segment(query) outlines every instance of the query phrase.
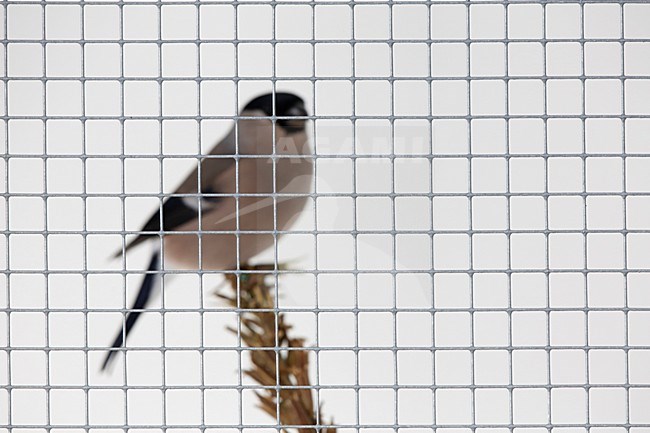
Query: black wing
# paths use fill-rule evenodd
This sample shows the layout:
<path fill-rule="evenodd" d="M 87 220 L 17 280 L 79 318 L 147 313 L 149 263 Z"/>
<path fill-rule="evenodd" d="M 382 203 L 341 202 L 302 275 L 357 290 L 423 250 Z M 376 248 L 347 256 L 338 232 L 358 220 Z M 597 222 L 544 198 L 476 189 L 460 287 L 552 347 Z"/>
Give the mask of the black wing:
<path fill-rule="evenodd" d="M 196 194 L 197 190 L 202 192 L 198 198 L 192 196 L 184 197 L 171 197 L 164 201 L 162 208 L 162 231 L 171 231 L 184 224 L 198 217 L 199 199 L 202 212 L 213 210 L 220 203 L 220 197 L 212 195 L 218 192 L 211 183 L 229 167 L 235 164 L 235 146 L 234 136 L 232 132 L 211 151 L 211 155 L 233 155 L 233 158 L 207 158 L 201 162 L 201 178 L 197 188 L 197 181 L 199 169 L 195 169 L 178 188 L 176 192 Z M 159 208 L 151 217 L 143 227 L 140 234 L 126 245 L 125 251 L 153 237 L 158 236 L 161 230 L 161 217 Z M 122 256 L 122 249 L 113 256 L 116 258 Z"/>
<path fill-rule="evenodd" d="M 170 197 L 162 204 L 162 231 L 171 231 L 180 226 L 198 217 L 198 209 L 188 205 L 186 200 L 182 197 Z M 143 233 L 138 234 L 138 236 L 126 245 L 125 250 L 126 251 L 139 244 L 155 236 L 159 236 L 161 219 L 159 210 L 153 214 L 141 230 Z M 113 257 L 120 257 L 123 250 L 119 250 Z"/>

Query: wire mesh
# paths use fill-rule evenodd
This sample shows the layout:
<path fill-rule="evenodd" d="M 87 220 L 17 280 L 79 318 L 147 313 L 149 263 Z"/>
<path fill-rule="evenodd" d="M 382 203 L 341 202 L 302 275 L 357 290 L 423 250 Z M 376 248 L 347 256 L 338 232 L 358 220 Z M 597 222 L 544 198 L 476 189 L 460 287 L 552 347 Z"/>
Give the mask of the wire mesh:
<path fill-rule="evenodd" d="M 274 245 L 257 260 L 274 264 L 276 307 L 311 344 L 313 390 L 326 415 L 341 430 L 523 429 L 638 430 L 650 428 L 650 357 L 649 224 L 650 6 L 642 1 L 527 1 L 200 2 L 2 1 L 3 97 L 3 238 L 0 428 L 10 430 L 281 430 L 282 425 L 255 408 L 258 385 L 244 375 L 253 348 L 243 347 L 239 317 L 247 309 L 225 307 L 212 296 L 223 270 L 162 270 L 160 298 L 149 306 L 110 375 L 98 372 L 102 357 L 142 278 L 150 250 L 142 248 L 111 262 L 110 258 L 169 197 L 193 197 L 170 192 L 199 162 L 232 126 L 239 135 L 241 106 L 260 93 L 292 91 L 308 102 L 315 185 L 301 219 L 292 228 L 266 230 Z M 184 234 L 202 237 L 219 232 L 204 227 Z M 250 197 L 239 191 L 216 197 Z M 253 233 L 237 227 L 237 238 Z M 274 207 L 282 194 L 273 188 Z"/>

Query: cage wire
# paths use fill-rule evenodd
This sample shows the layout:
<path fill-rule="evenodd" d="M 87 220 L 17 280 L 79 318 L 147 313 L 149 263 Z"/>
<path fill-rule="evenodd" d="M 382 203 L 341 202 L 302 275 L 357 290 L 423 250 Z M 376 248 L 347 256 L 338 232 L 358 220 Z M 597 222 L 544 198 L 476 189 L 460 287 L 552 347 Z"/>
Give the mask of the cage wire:
<path fill-rule="evenodd" d="M 99 373 L 100 363 L 145 271 L 148 251 L 144 246 L 115 261 L 110 258 L 234 124 L 241 106 L 262 93 L 290 91 L 307 100 L 316 184 L 297 225 L 273 233 L 278 242 L 256 260 L 275 265 L 273 314 L 283 314 L 296 336 L 304 338 L 311 362 L 309 390 L 327 418 L 339 431 L 508 431 L 645 431 L 650 427 L 650 218 L 650 5 L 642 1 L 351 1 L 164 1 L 2 1 L 3 107 L 3 237 L 0 428 L 22 432 L 203 431 L 278 431 L 284 426 L 255 406 L 260 385 L 242 372 L 250 366 L 250 349 L 241 342 L 240 311 L 213 297 L 223 272 L 163 270 L 161 297 L 146 309 L 111 373 Z"/>

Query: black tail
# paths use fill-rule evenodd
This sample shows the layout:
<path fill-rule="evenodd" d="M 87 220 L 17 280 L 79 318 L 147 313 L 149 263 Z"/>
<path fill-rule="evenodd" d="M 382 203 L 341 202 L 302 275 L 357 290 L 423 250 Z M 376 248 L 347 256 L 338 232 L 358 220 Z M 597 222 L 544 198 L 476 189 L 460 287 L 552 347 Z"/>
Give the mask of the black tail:
<path fill-rule="evenodd" d="M 145 275 L 136 299 L 127 314 L 124 328 L 118 334 L 112 344 L 112 348 L 107 354 L 101 369 L 105 370 L 111 362 L 113 358 L 118 351 L 117 349 L 123 346 L 125 340 L 133 326 L 145 307 L 152 293 L 152 291 L 157 274 L 154 272 L 150 272 Z M 157 271 L 159 268 L 159 256 L 157 252 L 153 256 L 148 267 L 148 271 Z"/>

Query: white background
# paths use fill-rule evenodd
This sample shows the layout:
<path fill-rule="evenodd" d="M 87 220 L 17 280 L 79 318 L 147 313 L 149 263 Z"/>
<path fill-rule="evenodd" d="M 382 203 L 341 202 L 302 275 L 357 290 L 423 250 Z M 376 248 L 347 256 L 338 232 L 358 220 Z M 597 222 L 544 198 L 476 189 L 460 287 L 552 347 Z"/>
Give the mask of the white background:
<path fill-rule="evenodd" d="M 220 276 L 188 274 L 166 279 L 163 316 L 160 296 L 151 306 L 159 310 L 142 316 L 130 339 L 126 365 L 121 355 L 109 375 L 98 372 L 104 352 L 119 328 L 126 300 L 134 296 L 142 275 L 114 272 L 143 270 L 152 247 L 139 247 L 123 262 L 109 258 L 123 244 L 119 230 L 137 230 L 159 206 L 158 198 L 142 196 L 172 191 L 197 162 L 192 156 L 208 151 L 232 126 L 231 116 L 251 98 L 274 89 L 300 94 L 316 117 L 309 127 L 317 160 L 315 195 L 292 233 L 279 242 L 277 260 L 306 273 L 280 277 L 280 305 L 299 334 L 314 348 L 312 382 L 326 387 L 319 392 L 324 414 L 338 424 L 393 431 L 391 426 L 499 429 L 556 425 L 586 430 L 586 422 L 601 427 L 650 424 L 650 298 L 649 281 L 650 141 L 650 5 L 637 3 L 537 4 L 365 4 L 271 5 L 227 4 L 103 4 L 60 3 L 4 5 L 7 43 L 3 45 L 5 135 L 3 172 L 9 168 L 1 222 L 11 234 L 0 256 L 7 270 L 3 278 L 0 366 L 0 424 L 42 429 L 119 431 L 124 425 L 157 430 L 163 425 L 196 432 L 201 426 L 274 425 L 275 421 L 256 409 L 253 391 L 236 389 L 240 376 L 237 339 L 224 329 L 237 319 L 214 295 Z M 272 250 L 257 262 L 274 262 Z"/>

